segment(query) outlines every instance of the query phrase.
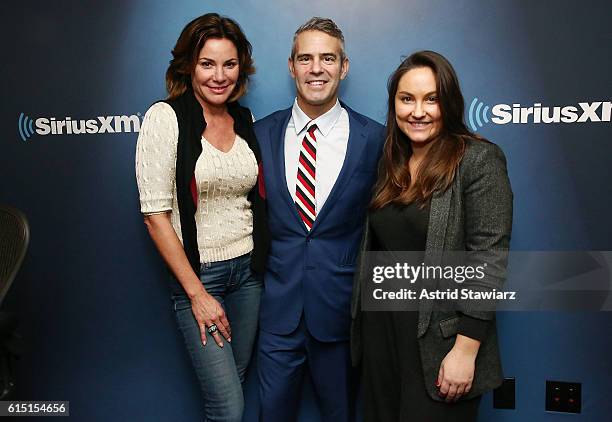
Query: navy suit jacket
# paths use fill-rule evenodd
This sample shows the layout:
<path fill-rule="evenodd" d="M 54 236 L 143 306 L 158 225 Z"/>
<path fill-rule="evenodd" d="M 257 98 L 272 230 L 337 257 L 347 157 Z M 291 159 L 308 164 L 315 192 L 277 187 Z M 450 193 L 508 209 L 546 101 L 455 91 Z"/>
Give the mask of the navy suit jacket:
<path fill-rule="evenodd" d="M 384 126 L 354 111 L 342 103 L 349 116 L 349 138 L 344 164 L 328 198 L 316 218 L 312 230 L 308 232 L 298 213 L 286 183 L 284 149 L 285 132 L 291 116 L 291 108 L 278 111 L 255 123 L 255 133 L 261 148 L 271 243 L 264 280 L 265 290 L 261 301 L 260 322 L 261 329 L 274 334 L 285 335 L 294 331 L 298 326 L 303 313 L 308 331 L 318 340 L 326 342 L 348 340 L 350 323 L 350 304 L 356 256 L 362 234 L 363 224 L 370 199 L 384 140 Z"/>

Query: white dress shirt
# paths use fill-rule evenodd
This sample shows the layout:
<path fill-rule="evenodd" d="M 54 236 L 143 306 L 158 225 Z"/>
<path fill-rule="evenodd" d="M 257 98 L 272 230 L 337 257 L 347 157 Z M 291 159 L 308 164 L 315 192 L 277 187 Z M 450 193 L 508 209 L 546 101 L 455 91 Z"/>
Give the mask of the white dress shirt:
<path fill-rule="evenodd" d="M 349 134 L 349 119 L 347 111 L 341 107 L 339 101 L 328 111 L 313 121 L 300 109 L 296 98 L 292 110 L 292 116 L 289 121 L 285 134 L 284 150 L 285 156 L 285 167 L 287 187 L 294 201 L 296 200 L 296 187 L 298 163 L 302 140 L 306 133 L 307 128 L 311 122 L 318 126 L 315 132 L 316 142 L 315 204 L 317 215 L 322 208 L 334 185 L 343 165 L 347 149 Z"/>

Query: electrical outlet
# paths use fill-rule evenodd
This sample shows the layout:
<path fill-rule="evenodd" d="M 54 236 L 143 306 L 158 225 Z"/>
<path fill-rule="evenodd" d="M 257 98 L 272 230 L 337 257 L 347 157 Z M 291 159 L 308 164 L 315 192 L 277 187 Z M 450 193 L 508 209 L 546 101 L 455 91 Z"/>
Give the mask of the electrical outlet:
<path fill-rule="evenodd" d="M 515 378 L 505 378 L 502 383 L 500 387 L 496 388 L 493 393 L 493 407 L 499 409 L 515 409 Z"/>
<path fill-rule="evenodd" d="M 581 383 L 554 381 L 546 381 L 546 410 L 550 411 L 570 413 L 581 413 Z"/>

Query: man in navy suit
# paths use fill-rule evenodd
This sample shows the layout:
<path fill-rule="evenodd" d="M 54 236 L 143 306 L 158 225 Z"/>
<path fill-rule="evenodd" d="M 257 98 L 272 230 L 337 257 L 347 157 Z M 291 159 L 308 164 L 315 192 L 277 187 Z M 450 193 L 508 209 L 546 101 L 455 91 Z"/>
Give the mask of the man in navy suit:
<path fill-rule="evenodd" d="M 355 379 L 352 373 L 349 348 L 350 302 L 355 260 L 384 138 L 384 127 L 352 110 L 338 99 L 338 87 L 349 71 L 342 32 L 331 19 L 313 18 L 296 30 L 288 66 L 297 88 L 297 98 L 291 108 L 276 112 L 255 123 L 255 130 L 262 152 L 271 242 L 261 306 L 258 360 L 262 422 L 290 422 L 296 420 L 303 377 L 306 370 L 310 373 L 323 421 L 353 421 Z"/>

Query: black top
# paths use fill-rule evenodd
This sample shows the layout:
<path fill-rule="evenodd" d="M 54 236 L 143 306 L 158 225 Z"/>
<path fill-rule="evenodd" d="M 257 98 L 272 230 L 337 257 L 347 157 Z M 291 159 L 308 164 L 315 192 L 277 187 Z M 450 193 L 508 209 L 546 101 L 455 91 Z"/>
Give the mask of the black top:
<path fill-rule="evenodd" d="M 424 255 L 426 248 L 430 206 L 429 202 L 422 208 L 414 202 L 408 205 L 389 204 L 380 209 L 370 211 L 370 224 L 372 232 L 372 250 L 393 251 L 422 251 Z M 485 321 L 462 314 L 458 328 L 458 333 L 480 341 L 484 341 L 489 323 Z"/>
<path fill-rule="evenodd" d="M 429 203 L 423 210 L 415 203 L 406 206 L 395 204 L 389 204 L 382 208 L 371 212 L 370 215 L 370 222 L 376 249 L 388 251 L 425 251 L 426 247 L 427 233 L 429 218 Z"/>

